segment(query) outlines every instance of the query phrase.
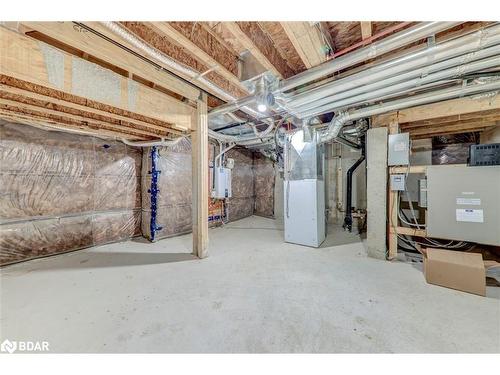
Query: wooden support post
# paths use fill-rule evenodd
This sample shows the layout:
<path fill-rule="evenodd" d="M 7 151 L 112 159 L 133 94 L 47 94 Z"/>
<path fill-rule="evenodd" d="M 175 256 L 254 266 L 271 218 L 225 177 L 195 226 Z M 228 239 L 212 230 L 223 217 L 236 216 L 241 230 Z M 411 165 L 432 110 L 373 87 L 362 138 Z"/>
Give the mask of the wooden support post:
<path fill-rule="evenodd" d="M 396 191 L 391 191 L 388 184 L 389 189 L 388 194 L 389 195 L 388 202 L 388 245 L 388 260 L 396 259 L 397 255 L 397 248 L 398 244 L 397 231 L 390 229 L 398 227 L 398 209 L 399 211 L 398 192 Z M 399 124 L 397 116 L 393 116 L 390 121 L 388 125 L 388 134 L 394 134 L 399 133 Z"/>
<path fill-rule="evenodd" d="M 194 131 L 192 134 L 192 190 L 193 198 L 192 202 L 193 226 L 192 230 L 193 236 L 193 255 L 202 258 L 208 257 L 208 125 L 207 102 L 207 95 L 201 92 L 200 97 L 197 101 L 197 112 L 193 124 Z"/>

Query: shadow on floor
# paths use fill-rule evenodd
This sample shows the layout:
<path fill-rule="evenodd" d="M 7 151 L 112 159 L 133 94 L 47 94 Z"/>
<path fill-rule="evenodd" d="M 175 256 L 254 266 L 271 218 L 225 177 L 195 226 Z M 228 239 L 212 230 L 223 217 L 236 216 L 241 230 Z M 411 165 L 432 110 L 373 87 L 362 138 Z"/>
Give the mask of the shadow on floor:
<path fill-rule="evenodd" d="M 102 268 L 112 267 L 133 266 L 137 266 L 170 263 L 196 260 L 198 258 L 189 253 L 154 253 L 132 252 L 108 252 L 104 253 L 98 252 L 85 252 L 58 259 L 50 259 L 50 261 L 42 262 L 33 265 L 33 271 L 47 271 L 69 269 Z"/>
<path fill-rule="evenodd" d="M 349 232 L 344 230 L 341 225 L 329 224 L 327 228 L 327 233 L 325 241 L 321 244 L 320 248 L 324 248 L 329 247 L 349 244 L 359 242 L 361 242 L 365 234 L 359 235 L 357 228 L 353 228 L 353 232 Z"/>

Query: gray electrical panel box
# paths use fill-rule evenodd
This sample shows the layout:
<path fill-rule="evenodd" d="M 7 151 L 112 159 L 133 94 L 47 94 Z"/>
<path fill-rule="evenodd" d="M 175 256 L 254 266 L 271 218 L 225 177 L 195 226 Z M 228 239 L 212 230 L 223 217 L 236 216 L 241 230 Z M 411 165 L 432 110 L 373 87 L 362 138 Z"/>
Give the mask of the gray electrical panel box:
<path fill-rule="evenodd" d="M 500 245 L 500 166 L 469 167 L 458 165 L 444 165 L 440 166 L 428 166 L 427 171 L 427 233 L 429 237 L 456 240 L 468 241 L 491 245 Z"/>
<path fill-rule="evenodd" d="M 405 189 L 405 175 L 403 174 L 391 174 L 390 177 L 390 185 L 391 191 L 404 191 Z"/>
<path fill-rule="evenodd" d="M 409 133 L 401 133 L 399 134 L 393 134 L 389 135 L 388 140 L 388 166 L 409 165 L 409 151 L 410 146 Z"/>

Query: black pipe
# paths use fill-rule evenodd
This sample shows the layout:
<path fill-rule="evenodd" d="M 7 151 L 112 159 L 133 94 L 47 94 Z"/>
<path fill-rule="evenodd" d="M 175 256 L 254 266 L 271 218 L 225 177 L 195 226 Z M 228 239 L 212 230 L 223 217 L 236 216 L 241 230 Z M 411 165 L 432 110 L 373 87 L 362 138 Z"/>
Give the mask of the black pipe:
<path fill-rule="evenodd" d="M 365 136 L 363 135 L 360 140 L 361 148 L 361 157 L 351 166 L 347 172 L 347 198 L 344 222 L 343 227 L 346 231 L 346 228 L 350 233 L 352 230 L 352 183 L 353 173 L 357 168 L 365 159 Z"/>

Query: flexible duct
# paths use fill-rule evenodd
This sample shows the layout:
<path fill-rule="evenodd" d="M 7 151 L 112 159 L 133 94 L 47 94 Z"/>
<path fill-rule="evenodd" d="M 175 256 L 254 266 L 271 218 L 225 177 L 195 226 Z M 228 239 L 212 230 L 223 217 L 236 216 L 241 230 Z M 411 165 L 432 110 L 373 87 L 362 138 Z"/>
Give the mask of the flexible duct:
<path fill-rule="evenodd" d="M 468 96 L 480 93 L 491 92 L 500 90 L 500 80 L 482 84 L 477 84 L 455 88 L 451 88 L 423 94 L 417 95 L 407 98 L 392 101 L 348 112 L 341 112 L 333 118 L 326 130 L 320 132 L 319 137 L 319 142 L 324 143 L 334 139 L 339 135 L 341 129 L 346 122 L 368 117 L 405 108 L 446 100 L 462 96 Z"/>

